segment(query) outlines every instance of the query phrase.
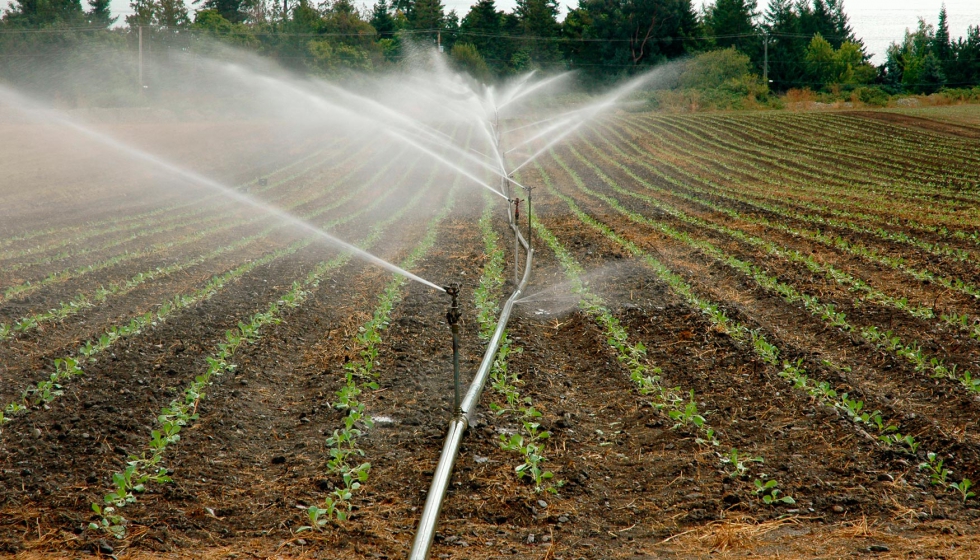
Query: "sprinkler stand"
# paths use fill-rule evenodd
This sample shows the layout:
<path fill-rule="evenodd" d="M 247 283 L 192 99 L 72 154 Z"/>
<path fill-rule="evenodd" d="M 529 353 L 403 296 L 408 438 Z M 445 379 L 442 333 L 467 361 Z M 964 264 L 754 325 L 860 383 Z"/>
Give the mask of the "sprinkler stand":
<path fill-rule="evenodd" d="M 528 251 L 531 252 L 532 236 L 532 216 L 531 212 L 532 210 L 531 206 L 532 190 L 531 186 L 526 187 L 527 193 L 527 202 L 528 208 L 527 212 L 528 226 L 528 231 L 526 240 L 528 245 Z"/>
<path fill-rule="evenodd" d="M 460 381 L 459 376 L 458 323 L 461 316 L 458 303 L 458 297 L 460 289 L 460 284 L 455 282 L 444 287 L 446 292 L 451 298 L 451 304 L 446 314 L 446 318 L 452 332 L 454 399 L 453 411 L 454 416 L 460 414 Z"/>
<path fill-rule="evenodd" d="M 518 229 L 515 229 L 515 248 L 514 252 L 515 260 L 515 266 L 514 270 L 515 278 L 515 285 L 519 283 L 520 279 L 520 249 L 518 237 L 516 233 Z M 514 206 L 513 219 L 513 224 L 515 228 L 519 228 L 520 207 L 521 199 L 516 197 L 511 200 Z"/>

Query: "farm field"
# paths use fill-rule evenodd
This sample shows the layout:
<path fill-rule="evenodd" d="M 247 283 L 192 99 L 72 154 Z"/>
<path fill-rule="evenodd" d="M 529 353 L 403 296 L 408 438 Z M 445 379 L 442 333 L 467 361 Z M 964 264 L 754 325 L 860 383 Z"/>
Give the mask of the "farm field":
<path fill-rule="evenodd" d="M 685 115 L 619 112 L 591 121 L 520 169 L 514 177 L 533 189 L 532 241 L 535 252 L 531 284 L 510 322 L 503 355 L 484 394 L 479 422 L 465 434 L 432 552 L 437 558 L 931 557 L 980 558 L 980 378 L 980 147 L 977 122 L 952 109 L 913 112 L 725 113 Z M 93 151 L 39 172 L 29 146 L 50 145 L 55 130 L 21 123 L 0 160 L 19 187 L 0 190 L 0 404 L 0 552 L 27 559 L 95 554 L 134 558 L 207 557 L 402 558 L 409 550 L 452 411 L 451 351 L 444 295 L 353 258 L 263 214 L 124 164 L 105 172 Z M 352 132 L 269 138 L 277 123 L 113 124 L 120 137 L 153 138 L 153 126 L 166 126 L 169 141 L 153 148 L 427 279 L 463 284 L 462 370 L 468 381 L 479 363 L 500 302 L 513 290 L 513 244 L 502 201 L 408 148 Z M 309 511 L 334 502 L 348 519 L 316 525 Z M 475 130 L 449 123 L 441 130 L 467 147 Z M 39 190 L 73 212 L 37 206 Z M 89 197 L 72 195 L 84 179 Z"/>

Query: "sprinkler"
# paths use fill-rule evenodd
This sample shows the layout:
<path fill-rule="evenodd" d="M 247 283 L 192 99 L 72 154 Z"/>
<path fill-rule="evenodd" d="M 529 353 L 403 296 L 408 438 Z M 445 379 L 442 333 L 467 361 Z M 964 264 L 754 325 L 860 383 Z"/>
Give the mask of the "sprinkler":
<path fill-rule="evenodd" d="M 519 228 L 520 206 L 521 199 L 516 197 L 509 200 L 514 206 L 512 225 L 515 231 L 514 242 L 514 256 L 515 260 L 514 275 L 514 280 L 516 286 L 520 281 L 520 264 L 519 241 L 517 232 Z"/>
<path fill-rule="evenodd" d="M 527 202 L 528 208 L 527 212 L 528 220 L 528 233 L 526 239 L 529 253 L 531 249 L 532 237 L 532 224 L 531 203 L 532 187 L 528 186 L 525 188 L 527 192 Z"/>
<path fill-rule="evenodd" d="M 453 362 L 454 396 L 454 415 L 461 414 L 460 401 L 459 357 L 458 344 L 458 323 L 461 316 L 458 303 L 458 297 L 460 289 L 460 283 L 454 282 L 443 288 L 451 298 L 451 303 L 446 315 L 447 323 L 449 324 L 452 334 Z"/>

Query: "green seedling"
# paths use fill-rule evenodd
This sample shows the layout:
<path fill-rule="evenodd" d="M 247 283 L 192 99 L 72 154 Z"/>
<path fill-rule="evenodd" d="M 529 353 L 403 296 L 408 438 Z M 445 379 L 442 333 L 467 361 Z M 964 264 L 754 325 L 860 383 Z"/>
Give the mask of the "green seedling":
<path fill-rule="evenodd" d="M 106 532 L 118 539 L 124 538 L 126 534 L 126 526 L 128 523 L 124 517 L 116 513 L 116 508 L 109 506 L 100 506 L 99 504 L 93 503 L 90 508 L 101 518 L 96 522 L 91 522 L 88 527 L 91 530 Z"/>
<path fill-rule="evenodd" d="M 976 494 L 969 489 L 973 487 L 973 483 L 968 479 L 964 478 L 960 483 L 952 483 L 948 486 L 958 491 L 961 495 L 962 499 L 964 503 L 970 498 L 975 496 Z"/>
<path fill-rule="evenodd" d="M 747 463 L 764 463 L 763 457 L 746 457 L 740 454 L 736 448 L 732 448 L 727 457 L 722 457 L 721 462 L 730 468 L 725 472 L 732 478 L 736 478 L 741 477 L 747 474 L 749 470 Z"/>
<path fill-rule="evenodd" d="M 949 469 L 943 467 L 944 460 L 932 451 L 927 454 L 927 461 L 923 462 L 918 465 L 919 470 L 924 470 L 929 473 L 932 484 L 946 486 L 948 476 L 953 472 Z"/>
<path fill-rule="evenodd" d="M 778 497 L 781 492 L 777 487 L 779 482 L 772 480 L 764 482 L 760 479 L 754 480 L 755 494 L 761 496 L 765 505 L 773 505 L 778 503 L 789 504 L 795 504 L 795 498 L 788 496 Z"/>

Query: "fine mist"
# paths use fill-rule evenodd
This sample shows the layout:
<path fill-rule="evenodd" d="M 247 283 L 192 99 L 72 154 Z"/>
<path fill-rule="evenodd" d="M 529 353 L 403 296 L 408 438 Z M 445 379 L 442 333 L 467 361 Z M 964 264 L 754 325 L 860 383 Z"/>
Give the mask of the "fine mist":
<path fill-rule="evenodd" d="M 1 140 L 8 178 L 0 192 L 1 234 L 17 238 L 29 227 L 69 231 L 84 230 L 88 224 L 114 219 L 131 228 L 145 215 L 162 216 L 159 227 L 133 231 L 132 244 L 118 249 L 136 250 L 143 239 L 159 239 L 161 233 L 205 239 L 227 235 L 242 238 L 259 237 L 277 247 L 314 234 L 325 249 L 357 251 L 341 233 L 326 233 L 318 206 L 377 197 L 361 219 L 365 221 L 403 209 L 424 190 L 428 199 L 446 197 L 452 189 L 478 189 L 506 208 L 512 175 L 599 115 L 616 110 L 618 102 L 670 74 L 664 67 L 632 79 L 602 95 L 588 95 L 578 88 L 575 73 L 529 72 L 490 86 L 453 69 L 445 56 L 428 47 L 407 47 L 408 58 L 389 72 L 351 73 L 330 78 L 299 74 L 258 56 L 215 44 L 208 55 L 154 57 L 138 93 L 94 95 L 100 81 L 116 85 L 119 69 L 107 70 L 105 59 L 45 84 L 44 76 L 56 75 L 41 65 L 13 85 L 0 85 Z M 187 256 L 197 246 L 176 241 L 157 241 L 171 261 Z M 395 232 L 378 241 L 376 251 L 397 252 L 399 235 Z M 423 221 L 433 212 L 432 207 L 414 206 L 410 212 Z M 411 277 L 406 272 L 365 253 L 362 258 Z M 474 214 L 478 209 L 462 206 L 454 211 Z M 291 180 L 301 173 L 313 172 L 302 182 Z"/>

